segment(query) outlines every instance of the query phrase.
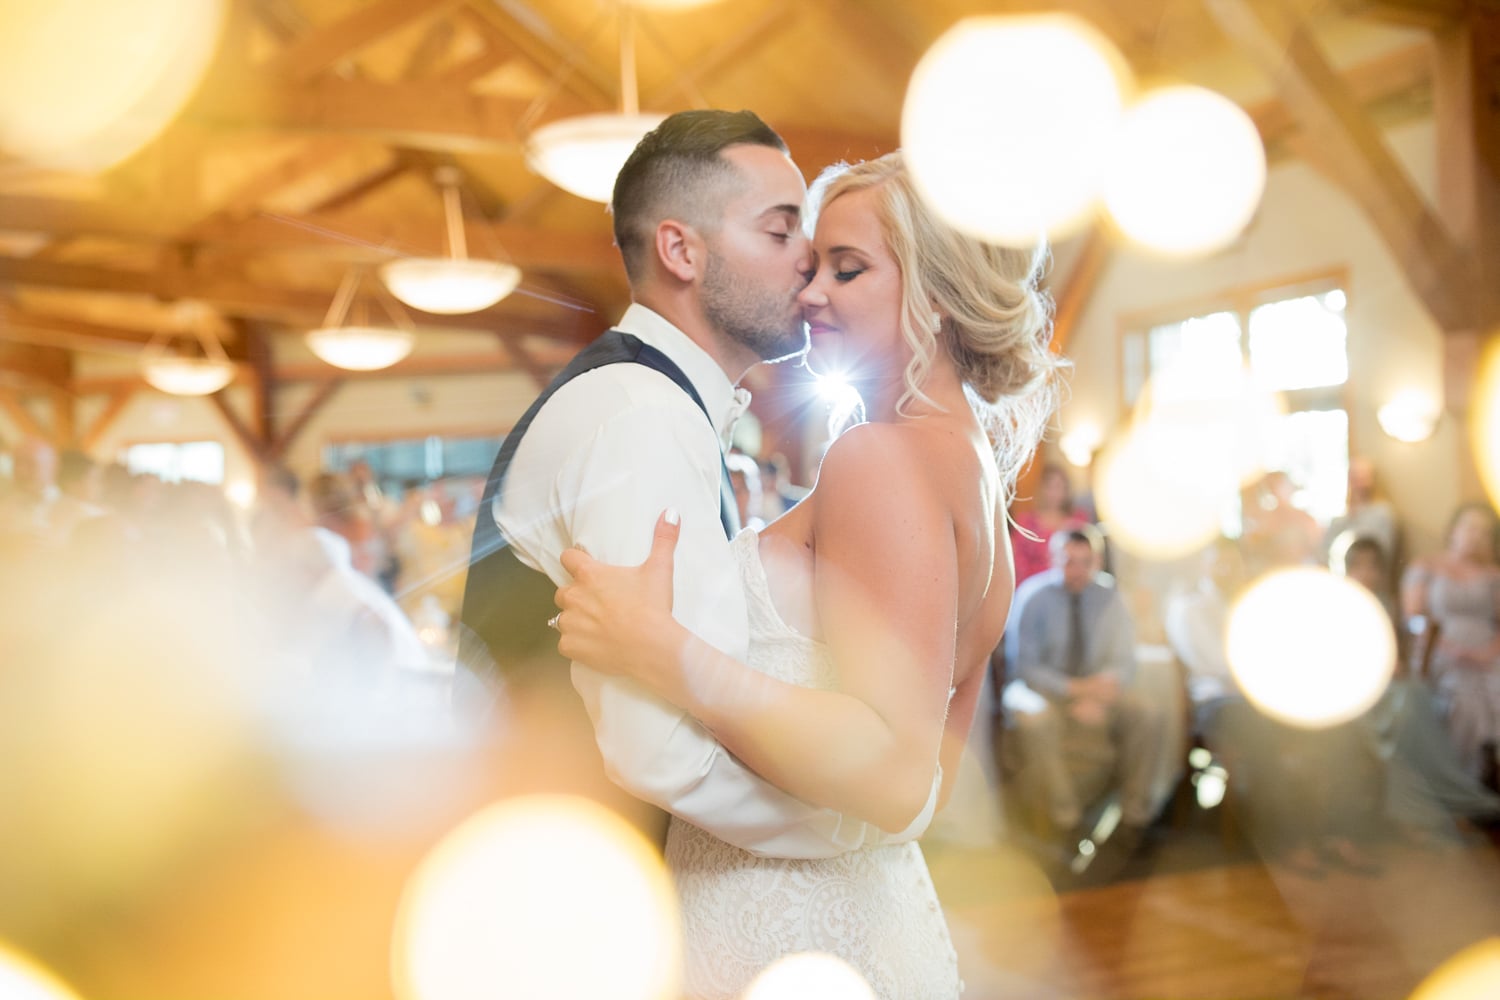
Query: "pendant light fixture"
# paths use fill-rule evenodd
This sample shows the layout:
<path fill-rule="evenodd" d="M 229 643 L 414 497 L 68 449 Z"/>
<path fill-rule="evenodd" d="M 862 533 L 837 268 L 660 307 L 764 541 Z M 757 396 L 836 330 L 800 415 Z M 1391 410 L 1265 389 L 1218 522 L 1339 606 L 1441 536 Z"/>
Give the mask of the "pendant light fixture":
<path fill-rule="evenodd" d="M 636 82 L 634 32 L 629 3 L 619 4 L 620 30 L 621 111 L 617 112 L 581 115 L 561 119 L 538 128 L 530 134 L 526 144 L 526 158 L 531 169 L 554 184 L 582 198 L 607 204 L 611 199 L 616 176 L 641 138 L 665 119 L 663 114 L 641 113 Z"/>
<path fill-rule="evenodd" d="M 456 168 L 445 167 L 436 172 L 435 179 L 442 192 L 448 252 L 447 256 L 401 258 L 382 265 L 380 277 L 395 297 L 408 306 L 429 313 L 450 315 L 476 312 L 495 304 L 513 292 L 519 285 L 522 275 L 520 269 L 509 263 L 469 258 L 459 192 L 460 174 Z"/>
<path fill-rule="evenodd" d="M 393 325 L 380 325 L 367 322 L 365 303 L 355 298 L 364 276 L 363 268 L 355 264 L 346 274 L 331 304 L 322 326 L 307 333 L 305 339 L 312 352 L 330 365 L 354 371 L 370 371 L 386 368 L 405 358 L 412 350 L 415 339 L 414 324 L 380 282 L 372 282 L 376 296 Z M 344 324 L 355 304 L 357 308 L 354 324 Z"/>
<path fill-rule="evenodd" d="M 231 382 L 236 372 L 235 363 L 228 358 L 214 328 L 218 318 L 205 304 L 194 301 L 184 301 L 177 305 L 168 324 L 154 335 L 144 349 L 141 359 L 142 374 L 148 384 L 163 392 L 184 396 L 202 396 L 218 392 Z M 196 345 L 185 350 L 181 345 L 184 340 Z"/>

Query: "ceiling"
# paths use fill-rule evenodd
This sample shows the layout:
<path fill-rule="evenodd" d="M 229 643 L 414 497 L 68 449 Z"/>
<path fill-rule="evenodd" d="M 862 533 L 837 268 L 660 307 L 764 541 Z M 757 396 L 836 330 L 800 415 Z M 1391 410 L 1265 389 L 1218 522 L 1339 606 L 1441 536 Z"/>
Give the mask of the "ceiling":
<path fill-rule="evenodd" d="M 174 123 L 138 153 L 100 175 L 51 171 L 15 157 L 0 159 L 0 402 L 14 417 L 37 394 L 58 402 L 134 388 L 130 363 L 182 298 L 205 301 L 222 315 L 225 346 L 262 399 L 288 382 L 355 377 L 320 365 L 297 347 L 300 333 L 320 321 L 349 265 L 442 250 L 444 215 L 433 172 L 447 164 L 460 168 L 471 253 L 507 256 L 525 270 L 521 291 L 476 316 L 419 318 L 423 330 L 458 330 L 473 346 L 439 358 L 417 353 L 395 373 L 520 369 L 541 382 L 620 311 L 628 296 L 603 207 L 559 190 L 527 169 L 520 144 L 527 127 L 578 112 L 617 110 L 621 96 L 618 15 L 614 0 L 235 0 L 203 83 Z M 636 69 L 642 109 L 665 112 L 692 107 L 751 107 L 783 133 L 804 170 L 895 149 L 905 81 L 925 48 L 963 15 L 1037 7 L 990 0 L 722 0 L 689 11 L 641 10 L 634 17 Z M 1140 79 L 1183 79 L 1216 87 L 1251 110 L 1274 158 L 1297 148 L 1298 119 L 1251 48 L 1225 34 L 1251 0 L 1075 0 L 1045 5 L 1080 13 L 1118 44 Z M 1431 30 L 1469 16 L 1466 2 L 1284 1 L 1280 7 L 1311 35 L 1371 121 L 1392 121 L 1431 113 Z M 1053 279 L 1063 288 L 1087 240 L 1061 251 Z"/>

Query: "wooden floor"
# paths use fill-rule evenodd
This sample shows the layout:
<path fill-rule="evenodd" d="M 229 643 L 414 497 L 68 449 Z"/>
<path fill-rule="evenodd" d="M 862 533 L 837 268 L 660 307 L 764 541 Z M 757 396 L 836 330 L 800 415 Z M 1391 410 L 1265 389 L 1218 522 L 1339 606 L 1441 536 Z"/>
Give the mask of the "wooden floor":
<path fill-rule="evenodd" d="M 1500 933 L 1500 852 L 1484 837 L 1473 835 L 1437 847 L 1385 844 L 1374 849 L 1382 871 L 1370 876 L 1329 869 L 1320 879 L 1301 876 L 1251 860 L 1182 864 L 1180 845 L 1162 844 L 1155 849 L 1161 865 L 1105 886 L 1057 893 L 1030 859 L 1007 849 L 928 850 L 935 881 L 949 916 L 967 985 L 964 1000 L 1043 998 L 1346 998 L 1403 998 L 1446 959 L 1467 946 Z M 1500 981 L 1489 995 L 1500 997 Z"/>

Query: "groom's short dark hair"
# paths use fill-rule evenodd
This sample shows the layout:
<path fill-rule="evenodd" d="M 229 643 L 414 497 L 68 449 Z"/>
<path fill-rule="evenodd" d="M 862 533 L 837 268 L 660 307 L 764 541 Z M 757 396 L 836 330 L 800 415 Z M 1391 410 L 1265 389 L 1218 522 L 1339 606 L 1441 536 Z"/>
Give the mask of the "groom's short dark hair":
<path fill-rule="evenodd" d="M 764 145 L 785 153 L 789 150 L 780 136 L 751 111 L 693 110 L 672 114 L 640 141 L 616 177 L 611 204 L 615 237 L 631 282 L 636 282 L 646 275 L 645 260 L 653 241 L 656 227 L 663 218 L 675 218 L 705 232 L 716 228 L 722 203 L 730 196 L 740 174 L 720 155 L 727 147 L 744 144 Z"/>

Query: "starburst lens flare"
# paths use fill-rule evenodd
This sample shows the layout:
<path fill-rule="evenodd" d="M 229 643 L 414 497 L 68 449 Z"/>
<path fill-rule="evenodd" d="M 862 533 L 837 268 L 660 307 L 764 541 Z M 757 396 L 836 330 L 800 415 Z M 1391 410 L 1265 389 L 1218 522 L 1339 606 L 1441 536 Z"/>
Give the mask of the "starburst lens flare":
<path fill-rule="evenodd" d="M 1474 389 L 1470 411 L 1470 433 L 1477 472 L 1492 504 L 1500 509 L 1500 337 L 1491 337 L 1491 346 L 1484 355 Z"/>
<path fill-rule="evenodd" d="M 1491 1000 L 1500 994 L 1500 937 L 1490 937 L 1464 949 L 1445 962 L 1426 978 L 1412 995 L 1411 1000 Z"/>
<path fill-rule="evenodd" d="M 62 982 L 29 958 L 0 944 L 0 1000 L 79 1000 L 78 995 Z"/>
<path fill-rule="evenodd" d="M 805 952 L 784 957 L 763 970 L 745 991 L 744 1000 L 861 1000 L 875 1000 L 875 994 L 859 972 L 834 955 L 818 952 Z"/>
<path fill-rule="evenodd" d="M 1255 123 L 1238 105 L 1213 91 L 1193 86 L 1174 86 L 1151 92 L 1125 113 L 1117 145 L 1108 159 L 1110 172 L 1105 184 L 1105 203 L 1114 220 L 1128 237 L 1149 248 L 1173 255 L 1206 253 L 1223 247 L 1236 238 L 1252 218 L 1264 191 L 1267 170 L 1264 149 Z"/>
<path fill-rule="evenodd" d="M 1097 202 L 1108 149 L 1120 122 L 1126 74 L 1117 50 L 1085 22 L 1069 15 L 985 16 L 963 20 L 941 37 L 921 59 L 909 83 L 902 114 L 902 145 L 913 179 L 937 211 L 954 226 L 982 239 L 1025 246 L 1044 233 L 1056 239 L 1083 224 Z"/>
<path fill-rule="evenodd" d="M 528 796 L 504 801 L 473 816 L 446 837 L 421 864 L 408 885 L 398 913 L 393 950 L 393 976 L 397 1000 L 486 1000 L 500 995 L 515 1000 L 666 1000 L 679 994 L 681 941 L 673 888 L 657 853 L 633 827 L 598 804 L 569 796 Z"/>
<path fill-rule="evenodd" d="M 219 0 L 48 0 L 44 2 L 4 4 L 0 38 L 0 148 L 41 165 L 76 171 L 101 171 L 121 161 L 158 135 L 181 109 L 207 69 L 222 26 L 224 4 Z"/>
<path fill-rule="evenodd" d="M 1313 728 L 1336 725 L 1361 715 L 1378 701 L 1388 684 L 1396 662 L 1395 636 L 1389 617 L 1377 598 L 1360 585 L 1322 569 L 1300 568 L 1274 572 L 1258 580 L 1240 599 L 1232 610 L 1227 630 L 1226 651 L 1232 673 L 1245 696 L 1263 712 L 1290 725 Z"/>

